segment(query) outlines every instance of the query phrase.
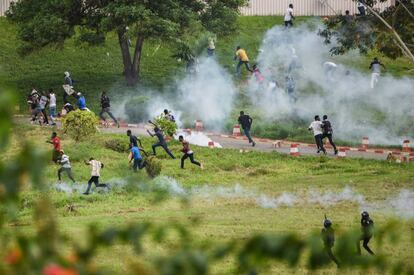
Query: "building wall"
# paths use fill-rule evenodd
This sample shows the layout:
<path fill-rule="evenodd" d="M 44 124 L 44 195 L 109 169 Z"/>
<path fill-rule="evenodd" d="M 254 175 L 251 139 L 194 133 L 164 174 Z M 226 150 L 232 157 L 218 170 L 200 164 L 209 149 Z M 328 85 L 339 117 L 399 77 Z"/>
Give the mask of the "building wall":
<path fill-rule="evenodd" d="M 340 13 L 344 14 L 345 10 L 349 10 L 351 14 L 357 13 L 357 3 L 351 0 L 249 0 L 248 6 L 241 9 L 241 14 L 249 16 L 258 15 L 284 15 L 289 4 L 292 3 L 294 6 L 294 15 L 299 16 L 319 16 L 340 14 Z M 394 4 L 396 0 L 387 0 L 389 1 L 377 5 L 376 8 L 382 10 L 387 7 Z"/>
<path fill-rule="evenodd" d="M 13 1 L 11 0 L 0 0 L 0 16 L 4 16 L 6 11 L 7 11 L 9 7 L 11 2 Z M 42 0 L 38 0 L 40 1 Z"/>

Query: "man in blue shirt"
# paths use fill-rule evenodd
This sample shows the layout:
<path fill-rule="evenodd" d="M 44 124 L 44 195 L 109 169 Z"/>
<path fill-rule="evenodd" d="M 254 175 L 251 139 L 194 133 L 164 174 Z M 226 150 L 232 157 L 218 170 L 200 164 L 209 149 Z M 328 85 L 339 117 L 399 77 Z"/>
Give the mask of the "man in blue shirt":
<path fill-rule="evenodd" d="M 86 100 L 84 96 L 79 92 L 77 95 L 78 99 L 77 97 L 78 101 L 77 104 L 79 109 L 82 110 L 88 110 L 88 108 L 86 106 Z"/>
<path fill-rule="evenodd" d="M 143 161 L 139 148 L 136 146 L 132 146 L 131 149 L 131 158 L 130 162 L 134 161 L 133 162 L 133 170 L 136 171 L 137 171 L 138 167 L 140 169 L 142 169 L 145 167 L 146 163 L 147 162 Z"/>

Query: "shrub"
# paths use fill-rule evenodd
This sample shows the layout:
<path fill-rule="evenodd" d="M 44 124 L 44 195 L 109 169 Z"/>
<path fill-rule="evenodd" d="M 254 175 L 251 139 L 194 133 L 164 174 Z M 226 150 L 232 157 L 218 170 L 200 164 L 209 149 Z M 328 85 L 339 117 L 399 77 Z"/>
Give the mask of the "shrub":
<path fill-rule="evenodd" d="M 129 152 L 129 146 L 128 142 L 114 139 L 110 139 L 112 140 L 107 140 L 105 143 L 105 147 L 108 149 L 118 152 L 123 153 Z"/>
<path fill-rule="evenodd" d="M 154 123 L 167 135 L 172 137 L 176 133 L 177 129 L 177 127 L 176 123 L 167 119 L 162 116 L 159 116 L 154 119 Z"/>
<path fill-rule="evenodd" d="M 62 122 L 63 128 L 63 132 L 68 135 L 76 141 L 78 141 L 94 134 L 97 132 L 97 126 L 99 121 L 96 115 L 93 112 L 77 110 L 73 111 L 66 115 Z"/>
<path fill-rule="evenodd" d="M 146 111 L 147 109 L 148 102 L 148 98 L 144 96 L 137 96 L 135 97 L 134 97 L 125 104 L 125 111 L 129 121 L 137 123 L 138 122 L 142 122 L 148 120 L 148 116 Z"/>
<path fill-rule="evenodd" d="M 160 174 L 161 173 L 162 165 L 161 161 L 156 158 L 157 157 L 151 156 L 146 158 L 147 164 L 145 168 L 146 168 L 146 171 L 149 177 L 154 178 Z"/>

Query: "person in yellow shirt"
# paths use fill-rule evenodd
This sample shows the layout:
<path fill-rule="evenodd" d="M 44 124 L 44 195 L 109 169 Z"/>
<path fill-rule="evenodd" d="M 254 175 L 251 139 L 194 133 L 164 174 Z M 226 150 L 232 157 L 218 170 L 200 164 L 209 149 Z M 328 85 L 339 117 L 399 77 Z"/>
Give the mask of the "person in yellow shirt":
<path fill-rule="evenodd" d="M 234 60 L 235 60 L 239 59 L 239 61 L 236 68 L 236 73 L 240 78 L 241 66 L 244 64 L 246 68 L 249 72 L 252 72 L 249 65 L 249 59 L 247 55 L 246 51 L 239 46 L 237 46 L 236 49 Z"/>

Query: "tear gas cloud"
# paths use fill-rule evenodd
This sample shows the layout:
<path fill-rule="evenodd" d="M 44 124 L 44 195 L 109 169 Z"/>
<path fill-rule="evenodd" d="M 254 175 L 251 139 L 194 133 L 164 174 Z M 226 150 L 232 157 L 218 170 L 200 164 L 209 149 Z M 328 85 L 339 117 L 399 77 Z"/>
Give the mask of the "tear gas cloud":
<path fill-rule="evenodd" d="M 145 91 L 142 95 L 150 97 L 146 111 L 148 119 L 154 118 L 162 113 L 164 109 L 171 110 L 176 120 L 179 127 L 182 127 L 184 122 L 192 123 L 200 118 L 208 129 L 221 130 L 225 121 L 232 109 L 236 89 L 229 73 L 222 67 L 217 62 L 214 58 L 202 58 L 197 65 L 197 73 L 185 75 L 170 87 L 166 87 L 163 93 L 151 91 Z M 122 101 L 113 103 L 114 114 L 122 118 L 128 118 L 126 112 L 125 105 L 132 97 L 137 95 L 137 92 L 132 93 L 134 94 L 124 97 Z"/>
<path fill-rule="evenodd" d="M 304 192 L 283 192 L 278 195 L 270 195 L 250 189 L 238 184 L 227 186 L 213 185 L 205 184 L 187 188 L 173 178 L 164 176 L 159 176 L 150 184 L 133 184 L 124 179 L 114 179 L 107 182 L 111 187 L 109 191 L 105 188 L 99 188 L 99 192 L 110 192 L 114 190 L 123 190 L 127 185 L 134 186 L 141 192 L 163 191 L 168 193 L 171 197 L 186 198 L 192 198 L 208 200 L 215 200 L 224 199 L 229 201 L 242 199 L 250 201 L 259 207 L 267 209 L 276 209 L 282 207 L 304 207 L 308 205 L 319 205 L 323 207 L 332 207 L 339 204 L 350 203 L 358 206 L 361 211 L 366 210 L 373 212 L 379 212 L 398 216 L 409 219 L 414 219 L 414 191 L 407 189 L 401 189 L 399 193 L 390 196 L 383 201 L 367 201 L 363 195 L 356 192 L 350 187 L 346 186 L 340 191 L 333 191 L 329 190 L 322 192 L 310 189 Z M 62 184 L 53 184 L 56 191 L 71 194 L 80 194 L 86 189 L 86 185 L 61 183 Z"/>
<path fill-rule="evenodd" d="M 322 115 L 327 114 L 333 124 L 335 135 L 343 140 L 354 141 L 359 141 L 362 136 L 368 136 L 373 143 L 382 144 L 400 144 L 409 135 L 413 136 L 414 102 L 412 95 L 414 90 L 414 80 L 409 78 L 396 78 L 383 74 L 374 89 L 370 88 L 371 74 L 357 71 L 338 63 L 336 67 L 323 63 L 333 61 L 328 51 L 333 45 L 326 45 L 321 37 L 317 35 L 317 29 L 312 29 L 304 25 L 297 28 L 292 28 L 287 31 L 283 27 L 277 26 L 271 29 L 266 33 L 257 58 L 258 66 L 268 82 L 272 80 L 278 83 L 279 88 L 271 88 L 266 85 L 259 88 L 252 77 L 248 91 L 253 103 L 263 111 L 262 115 L 267 118 L 281 119 L 294 115 L 311 122 L 316 114 Z M 291 76 L 295 83 L 297 102 L 290 101 L 285 91 L 285 76 Z M 354 52 L 339 58 L 347 63 L 357 62 L 359 65 L 361 57 Z"/>

